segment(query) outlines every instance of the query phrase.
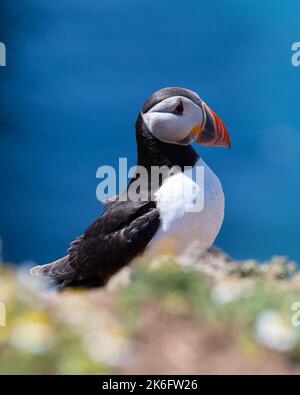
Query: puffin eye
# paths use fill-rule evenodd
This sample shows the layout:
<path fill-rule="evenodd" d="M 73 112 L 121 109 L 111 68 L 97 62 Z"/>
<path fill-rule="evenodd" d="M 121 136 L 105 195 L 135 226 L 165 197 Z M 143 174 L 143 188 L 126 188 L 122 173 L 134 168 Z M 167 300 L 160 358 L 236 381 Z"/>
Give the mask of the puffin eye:
<path fill-rule="evenodd" d="M 174 114 L 178 115 L 182 115 L 184 110 L 184 107 L 182 101 L 180 100 L 173 111 Z"/>

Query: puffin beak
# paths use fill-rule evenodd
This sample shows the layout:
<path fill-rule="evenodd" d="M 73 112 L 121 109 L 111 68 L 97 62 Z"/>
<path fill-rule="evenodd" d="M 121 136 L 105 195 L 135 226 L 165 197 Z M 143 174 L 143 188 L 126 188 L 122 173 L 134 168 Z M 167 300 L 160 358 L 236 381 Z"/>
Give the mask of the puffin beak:
<path fill-rule="evenodd" d="M 204 120 L 203 125 L 197 125 L 193 130 L 194 133 L 198 135 L 196 139 L 197 143 L 204 146 L 220 146 L 224 147 L 231 148 L 231 143 L 230 136 L 228 132 L 227 128 L 223 122 L 218 115 L 203 102 L 201 106 L 203 112 Z"/>

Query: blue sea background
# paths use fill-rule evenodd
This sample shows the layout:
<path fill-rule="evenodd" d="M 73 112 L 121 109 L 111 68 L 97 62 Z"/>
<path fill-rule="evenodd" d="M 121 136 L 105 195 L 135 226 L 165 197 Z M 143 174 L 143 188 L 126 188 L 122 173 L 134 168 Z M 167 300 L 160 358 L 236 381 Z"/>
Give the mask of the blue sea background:
<path fill-rule="evenodd" d="M 0 178 L 1 182 L 0 205 L 0 233 L 5 261 L 21 262 L 28 260 L 44 263 L 64 255 L 69 243 L 85 229 L 102 212 L 102 205 L 96 198 L 96 170 L 101 164 L 117 166 L 119 157 L 129 157 L 129 166 L 135 165 L 136 155 L 134 124 L 140 107 L 150 93 L 165 86 L 183 86 L 195 90 L 224 120 L 231 134 L 233 150 L 218 148 L 196 148 L 221 179 L 226 197 L 226 217 L 216 244 L 236 258 L 255 258 L 263 260 L 274 254 L 283 254 L 300 261 L 299 223 L 300 217 L 299 203 L 300 189 L 299 175 L 300 133 L 300 67 L 293 67 L 291 45 L 300 39 L 300 1 L 258 0 L 163 1 L 111 0 L 24 0 L 17 2 L 2 0 L 0 7 L 0 40 L 7 46 L 7 67 L 0 67 Z"/>

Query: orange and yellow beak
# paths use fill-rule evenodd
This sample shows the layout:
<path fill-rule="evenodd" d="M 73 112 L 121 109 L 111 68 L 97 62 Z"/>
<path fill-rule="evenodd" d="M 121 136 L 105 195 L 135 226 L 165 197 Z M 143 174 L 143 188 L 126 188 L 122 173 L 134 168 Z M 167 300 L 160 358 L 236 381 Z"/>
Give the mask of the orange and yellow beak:
<path fill-rule="evenodd" d="M 203 113 L 203 118 L 204 120 L 202 125 L 197 125 L 193 130 L 194 133 L 197 134 L 196 142 L 201 145 L 206 146 L 220 146 L 224 147 L 231 148 L 231 142 L 229 133 L 226 126 L 217 114 L 211 109 L 203 102 L 201 106 Z"/>

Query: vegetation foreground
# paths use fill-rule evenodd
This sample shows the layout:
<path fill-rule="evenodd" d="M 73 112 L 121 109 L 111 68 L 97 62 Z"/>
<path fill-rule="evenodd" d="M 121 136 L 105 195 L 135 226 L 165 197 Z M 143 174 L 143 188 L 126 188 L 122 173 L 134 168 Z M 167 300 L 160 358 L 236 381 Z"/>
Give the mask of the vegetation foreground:
<path fill-rule="evenodd" d="M 0 302 L 6 309 L 6 326 L 3 317 L 0 329 L 0 374 L 103 374 L 107 373 L 146 374 L 283 373 L 300 374 L 300 329 L 297 312 L 300 307 L 300 276 L 295 264 L 282 257 L 274 257 L 268 262 L 259 264 L 254 261 L 234 262 L 220 251 L 202 253 L 194 249 L 179 259 L 164 256 L 156 259 L 142 258 L 113 278 L 106 289 L 57 291 L 49 290 L 28 276 L 28 268 L 1 264 L 0 269 Z"/>

